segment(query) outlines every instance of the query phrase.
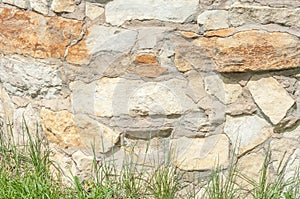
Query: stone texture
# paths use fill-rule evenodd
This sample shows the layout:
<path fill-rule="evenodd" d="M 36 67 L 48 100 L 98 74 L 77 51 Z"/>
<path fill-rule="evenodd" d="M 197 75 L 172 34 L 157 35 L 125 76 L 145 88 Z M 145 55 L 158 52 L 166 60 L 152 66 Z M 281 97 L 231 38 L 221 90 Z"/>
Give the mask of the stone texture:
<path fill-rule="evenodd" d="M 27 8 L 28 6 L 27 5 L 27 1 L 25 0 L 2 0 L 3 3 L 5 3 L 9 4 L 14 5 L 21 8 Z"/>
<path fill-rule="evenodd" d="M 138 0 L 131 0 L 127 1 L 119 0 L 115 0 L 108 3 L 105 8 L 106 12 L 105 13 L 107 22 L 113 25 L 122 25 L 126 21 L 137 19 L 140 20 L 146 20 L 157 19 L 163 21 L 179 22 L 180 23 L 184 22 L 186 19 L 195 13 L 198 5 L 198 0 L 175 0 L 171 1 L 169 0 L 165 1 L 161 0 L 152 1 L 150 0 L 146 0 L 142 2 Z"/>
<path fill-rule="evenodd" d="M 299 41 L 296 37 L 286 33 L 276 32 L 268 32 L 253 30 L 243 31 L 226 38 L 213 37 L 205 38 L 200 38 L 195 41 L 195 44 L 210 50 L 212 57 L 216 64 L 216 70 L 220 72 L 235 72 L 256 71 L 275 70 L 279 70 L 299 67 L 300 58 L 299 53 L 296 49 Z"/>
<path fill-rule="evenodd" d="M 38 58 L 63 58 L 67 47 L 71 42 L 79 37 L 82 27 L 82 22 L 73 20 L 65 19 L 58 17 L 49 18 L 32 12 L 27 12 L 14 9 L 0 8 L 0 33 L 1 31 L 0 39 L 0 52 L 7 54 L 23 54 Z M 14 31 L 14 35 L 10 33 Z"/>
<path fill-rule="evenodd" d="M 255 1 L 259 3 L 259 4 L 268 6 L 273 7 L 290 7 L 294 8 L 296 7 L 300 7 L 300 2 L 292 0 L 257 0 Z"/>
<path fill-rule="evenodd" d="M 46 0 L 30 0 L 30 7 L 35 11 L 44 15 L 47 15 L 48 13 L 48 1 Z"/>
<path fill-rule="evenodd" d="M 85 14 L 89 19 L 94 20 L 101 16 L 103 13 L 104 15 L 104 8 L 98 6 L 94 4 L 86 2 L 88 3 L 86 3 Z"/>
<path fill-rule="evenodd" d="M 236 4 L 230 9 L 229 14 L 229 19 L 230 23 L 234 26 L 240 26 L 240 25 L 252 23 L 267 24 L 273 23 L 291 27 L 300 27 L 300 23 L 298 19 L 298 17 L 300 13 L 300 9 L 296 8 L 275 8 L 264 6 L 246 5 Z"/>
<path fill-rule="evenodd" d="M 94 26 L 89 27 L 87 31 L 87 35 L 83 39 L 83 40 L 76 45 L 70 47 L 67 58 L 67 61 L 74 64 L 88 64 L 91 59 L 91 55 L 92 55 L 101 51 L 107 52 L 109 51 L 120 52 L 123 54 L 127 54 L 131 49 L 135 43 L 137 35 L 136 31 L 120 29 L 118 28 L 95 25 L 92 25 Z"/>
<path fill-rule="evenodd" d="M 175 52 L 175 54 L 174 63 L 176 67 L 178 70 L 178 71 L 182 72 L 186 72 L 192 69 L 192 67 L 191 65 L 188 61 L 183 58 L 179 52 Z"/>
<path fill-rule="evenodd" d="M 76 169 L 74 169 L 74 171 L 73 175 L 74 175 L 78 176 L 80 180 L 90 180 L 93 174 L 93 162 L 94 158 L 95 157 L 84 154 L 80 149 L 72 154 L 72 160 L 74 161 Z"/>
<path fill-rule="evenodd" d="M 299 149 L 299 141 L 293 139 L 284 138 L 280 138 L 282 139 L 273 139 L 270 143 L 270 150 L 272 151 L 271 155 L 271 159 L 272 165 L 275 170 L 279 168 L 280 163 L 283 165 L 287 164 L 291 164 L 293 162 L 287 163 L 290 161 L 292 161 L 292 159 L 291 155 L 298 149 Z M 287 171 L 289 171 L 289 168 L 287 168 Z"/>
<path fill-rule="evenodd" d="M 153 78 L 157 77 L 161 75 L 167 71 L 167 68 L 156 65 L 151 65 L 153 64 L 147 65 L 148 64 L 144 64 L 142 65 L 138 65 L 132 68 L 132 67 L 127 69 L 128 72 L 133 73 L 134 73 L 140 76 Z"/>
<path fill-rule="evenodd" d="M 178 139 L 171 140 L 171 150 L 173 154 L 174 152 L 173 163 L 174 165 L 179 168 L 186 171 L 199 170 L 205 170 L 214 168 L 215 165 L 218 164 L 223 167 L 225 167 L 228 165 L 229 155 L 229 142 L 228 138 L 224 135 L 216 135 L 205 138 L 187 138 L 183 137 Z"/>
<path fill-rule="evenodd" d="M 260 179 L 260 174 L 262 170 L 263 166 L 264 158 L 265 160 L 265 155 L 262 151 L 258 151 L 253 153 L 247 154 L 239 159 L 237 165 L 238 171 L 244 175 L 249 179 L 253 180 L 254 182 L 258 183 Z M 238 178 L 237 176 L 237 181 L 238 185 L 246 189 L 252 189 L 253 187 L 246 179 L 239 176 Z M 269 169 L 267 172 L 267 179 L 269 176 Z"/>
<path fill-rule="evenodd" d="M 205 31 L 211 30 L 224 29 L 229 28 L 228 13 L 228 11 L 222 10 L 207 10 L 200 14 L 197 19 L 197 23 L 199 24 L 200 28 L 200 30 L 204 32 Z"/>
<path fill-rule="evenodd" d="M 236 149 L 236 153 L 239 155 L 243 154 L 248 151 L 254 148 L 268 139 L 272 134 L 272 127 L 263 119 L 255 115 L 251 116 L 245 116 L 235 117 L 227 116 L 224 128 L 224 133 L 227 134 L 231 141 L 233 145 Z"/>
<path fill-rule="evenodd" d="M 53 12 L 59 12 L 57 13 L 64 12 L 74 12 L 75 10 L 76 4 L 75 6 L 75 1 L 73 0 L 53 0 L 51 6 L 51 10 L 55 11 Z"/>
<path fill-rule="evenodd" d="M 94 147 L 96 155 L 100 155 L 101 153 L 105 153 L 111 150 L 119 141 L 119 139 L 120 133 L 114 131 L 110 128 L 92 119 L 85 115 L 81 114 L 79 115 L 75 115 L 74 120 L 78 129 L 78 131 L 81 143 L 85 146 L 85 149 L 90 153 L 88 154 L 93 156 L 93 153 L 92 148 Z"/>
<path fill-rule="evenodd" d="M 49 142 L 53 143 L 61 147 L 69 147 L 73 148 L 82 146 L 82 142 L 81 142 L 79 133 L 76 127 L 76 124 L 74 120 L 74 116 L 70 113 L 66 111 L 64 111 L 54 112 L 48 109 L 42 109 L 40 114 L 41 116 L 41 123 L 42 121 L 43 130 Z"/>
<path fill-rule="evenodd" d="M 30 58 L 25 58 L 20 56 L 4 57 L 0 55 L 0 77 L 4 88 L 9 92 L 15 95 L 22 96 L 29 96 L 33 98 L 39 97 L 48 98 L 54 98 L 61 91 L 62 87 L 62 81 L 58 73 L 58 66 L 55 65 L 51 66 Z"/>
<path fill-rule="evenodd" d="M 273 124 L 277 124 L 285 117 L 287 112 L 295 102 L 290 96 L 274 78 L 270 76 L 262 76 L 256 75 L 251 78 L 247 85 L 256 103 L 261 109 L 263 112 L 270 120 Z"/>

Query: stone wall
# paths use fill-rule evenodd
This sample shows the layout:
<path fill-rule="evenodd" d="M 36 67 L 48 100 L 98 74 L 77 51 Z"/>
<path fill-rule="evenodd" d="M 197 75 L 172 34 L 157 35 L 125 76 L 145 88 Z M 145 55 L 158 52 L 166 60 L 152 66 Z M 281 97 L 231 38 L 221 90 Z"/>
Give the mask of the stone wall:
<path fill-rule="evenodd" d="M 299 165 L 300 151 L 299 103 L 300 99 L 299 65 L 300 61 L 300 2 L 291 0 L 111 0 L 83 1 L 79 0 L 0 0 L 0 97 L 1 123 L 4 129 L 8 123 L 12 124 L 17 140 L 21 141 L 22 117 L 26 119 L 32 133 L 37 127 L 55 153 L 54 159 L 59 162 L 66 173 L 70 171 L 84 178 L 90 171 L 93 155 L 92 144 L 98 160 L 115 158 L 118 164 L 122 162 L 125 155 L 131 153 L 142 163 L 147 156 L 145 164 L 153 164 L 155 158 L 167 153 L 172 153 L 171 161 L 178 168 L 191 174 L 203 175 L 218 163 L 226 169 L 234 148 L 237 155 L 240 169 L 256 175 L 263 161 L 265 152 L 270 144 L 272 155 L 272 168 L 276 169 L 283 154 L 287 152 L 286 160 L 290 173 Z"/>

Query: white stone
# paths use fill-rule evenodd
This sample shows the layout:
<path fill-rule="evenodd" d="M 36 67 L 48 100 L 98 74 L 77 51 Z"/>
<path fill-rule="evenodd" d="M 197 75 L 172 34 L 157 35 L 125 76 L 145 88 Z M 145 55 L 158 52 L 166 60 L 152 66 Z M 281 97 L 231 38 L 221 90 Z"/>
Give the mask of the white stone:
<path fill-rule="evenodd" d="M 61 90 L 62 86 L 62 81 L 58 74 L 58 66 L 48 65 L 41 63 L 34 59 L 17 56 L 12 57 L 0 58 L 0 78 L 3 83 L 3 87 L 9 92 L 19 96 L 30 95 L 31 97 L 35 97 L 38 95 L 43 96 L 46 98 L 54 98 L 57 93 Z"/>
<path fill-rule="evenodd" d="M 76 7 L 75 2 L 74 0 L 53 0 L 51 6 L 51 10 L 53 10 L 55 12 L 74 12 Z"/>
<path fill-rule="evenodd" d="M 287 111 L 291 108 L 294 103 L 294 101 L 284 88 L 272 77 L 266 76 L 255 75 L 250 80 L 247 85 L 256 103 L 261 109 L 263 112 L 270 120 L 274 124 L 278 124 L 286 115 Z"/>
<path fill-rule="evenodd" d="M 231 104 L 237 101 L 237 100 L 242 93 L 242 87 L 238 84 L 231 84 L 227 83 L 229 84 L 224 84 L 225 96 L 225 100 L 226 104 Z"/>
<path fill-rule="evenodd" d="M 87 48 L 89 51 L 91 55 L 100 51 L 113 51 L 125 53 L 129 52 L 136 40 L 137 36 L 137 32 L 130 30 L 125 30 L 117 28 L 94 25 L 88 29 L 88 37 L 86 38 L 86 42 Z"/>
<path fill-rule="evenodd" d="M 106 21 L 113 25 L 122 25 L 124 22 L 136 19 L 141 20 L 148 20 L 155 19 L 163 21 L 179 22 L 180 23 L 184 22 L 187 18 L 193 15 L 197 11 L 199 1 L 197 0 L 145 0 L 142 1 L 138 0 L 126 0 L 128 1 L 120 0 L 115 0 L 108 3 L 105 8 Z"/>
<path fill-rule="evenodd" d="M 222 10 L 206 10 L 198 16 L 197 21 L 197 22 L 204 31 L 211 30 L 222 29 L 229 28 L 228 17 L 228 11 Z"/>
<path fill-rule="evenodd" d="M 148 83 L 150 84 L 145 84 L 137 88 L 135 92 L 131 97 L 129 104 L 129 111 L 133 114 L 137 113 L 143 115 L 163 115 L 180 114 L 182 111 L 181 104 L 177 96 L 173 93 L 171 89 L 167 87 L 163 84 L 157 83 Z"/>
<path fill-rule="evenodd" d="M 88 18 L 92 20 L 94 20 L 100 16 L 104 13 L 104 8 L 103 8 L 92 3 L 86 2 L 86 6 L 85 13 Z"/>
<path fill-rule="evenodd" d="M 30 0 L 30 7 L 34 10 L 42 14 L 47 15 L 48 13 L 48 1 L 46 0 Z"/>
<path fill-rule="evenodd" d="M 272 127 L 263 119 L 255 115 L 251 116 L 247 116 L 235 117 L 227 116 L 224 128 L 224 133 L 227 134 L 233 144 L 234 148 L 236 148 L 236 152 L 240 155 L 252 149 L 265 141 L 271 136 L 272 132 Z"/>
<path fill-rule="evenodd" d="M 174 154 L 173 161 L 174 165 L 181 169 L 186 171 L 199 170 L 205 170 L 214 168 L 217 165 L 224 167 L 228 166 L 229 156 L 229 141 L 226 135 L 221 134 L 219 135 L 215 135 L 205 138 L 188 138 L 184 137 L 177 139 L 173 139 L 171 142 L 171 153 Z"/>
<path fill-rule="evenodd" d="M 2 0 L 3 3 L 7 3 L 13 5 L 14 5 L 21 8 L 27 8 L 27 0 Z"/>

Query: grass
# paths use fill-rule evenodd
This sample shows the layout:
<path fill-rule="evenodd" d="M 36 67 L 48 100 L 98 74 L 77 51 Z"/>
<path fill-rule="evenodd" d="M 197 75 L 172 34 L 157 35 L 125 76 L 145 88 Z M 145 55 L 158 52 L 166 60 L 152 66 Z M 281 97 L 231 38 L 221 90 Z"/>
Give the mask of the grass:
<path fill-rule="evenodd" d="M 146 168 L 144 163 L 140 164 L 132 157 L 126 157 L 122 167 L 118 169 L 114 160 L 110 160 L 98 161 L 95 157 L 93 163 L 93 172 L 89 179 L 82 181 L 77 176 L 73 176 L 71 185 L 64 185 L 59 175 L 60 171 L 50 159 L 51 154 L 51 150 L 44 145 L 37 131 L 33 137 L 30 133 L 25 123 L 24 132 L 28 140 L 22 144 L 17 146 L 12 139 L 8 139 L 4 137 L 4 132 L 1 132 L 0 143 L 0 199 L 15 198 L 34 198 L 65 199 L 69 198 L 88 199 L 140 199 L 144 198 L 159 199 L 188 198 L 196 198 L 196 193 L 188 193 L 184 196 L 180 195 L 184 192 L 185 187 L 182 186 L 182 173 L 168 161 L 154 168 Z M 201 198 L 218 199 L 226 199 L 245 198 L 245 190 L 239 186 L 238 179 L 243 179 L 253 188 L 247 192 L 248 196 L 255 199 L 275 199 L 279 198 L 292 199 L 296 199 L 300 198 L 300 171 L 296 172 L 292 178 L 285 180 L 286 165 L 281 162 L 274 178 L 270 179 L 268 173 L 271 163 L 271 152 L 267 151 L 264 162 L 259 174 L 259 180 L 257 181 L 240 172 L 237 167 L 236 161 L 232 160 L 228 169 L 218 165 L 213 169 L 205 191 Z M 12 130 L 10 130 L 11 137 L 13 138 Z"/>

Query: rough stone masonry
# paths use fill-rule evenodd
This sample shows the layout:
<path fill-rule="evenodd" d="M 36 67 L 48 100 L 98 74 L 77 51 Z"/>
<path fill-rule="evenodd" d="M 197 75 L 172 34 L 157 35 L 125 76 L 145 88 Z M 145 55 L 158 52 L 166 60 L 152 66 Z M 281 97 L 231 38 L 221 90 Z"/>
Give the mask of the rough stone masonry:
<path fill-rule="evenodd" d="M 269 145 L 272 152 L 272 165 L 275 170 L 285 151 L 288 170 L 291 174 L 300 163 L 300 66 L 300 2 L 292 0 L 112 0 L 85 1 L 81 0 L 0 0 L 0 113 L 2 124 L 12 123 L 15 134 L 21 136 L 23 115 L 33 133 L 37 125 L 40 133 L 45 137 L 55 154 L 54 159 L 60 163 L 66 175 L 70 175 L 70 171 L 84 179 L 91 171 L 91 163 L 93 158 L 92 145 L 94 145 L 97 158 L 115 158 L 121 164 L 125 155 L 131 151 L 141 163 L 146 155 L 146 164 L 154 164 L 151 158 L 172 151 L 172 164 L 189 174 L 202 173 L 215 167 L 216 160 L 225 169 L 228 165 L 233 149 L 238 157 L 239 168 L 255 176 L 263 161 L 265 152 Z"/>

